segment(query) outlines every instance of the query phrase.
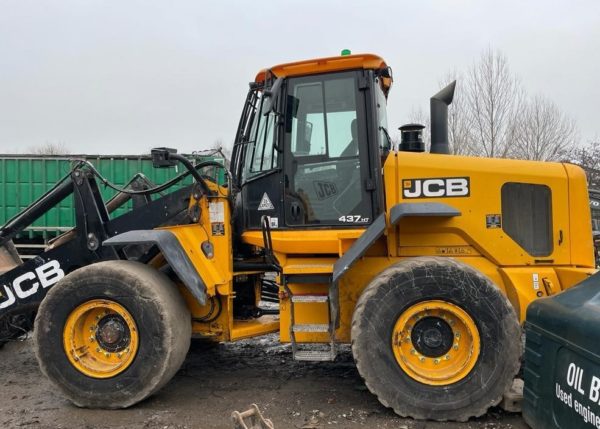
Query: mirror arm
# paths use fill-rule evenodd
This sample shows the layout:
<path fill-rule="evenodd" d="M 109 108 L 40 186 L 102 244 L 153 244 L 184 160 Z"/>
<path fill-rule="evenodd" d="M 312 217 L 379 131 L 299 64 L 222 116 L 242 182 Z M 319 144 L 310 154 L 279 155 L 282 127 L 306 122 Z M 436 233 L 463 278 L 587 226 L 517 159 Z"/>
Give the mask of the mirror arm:
<path fill-rule="evenodd" d="M 268 98 L 269 106 L 268 104 L 268 109 L 266 109 L 264 114 L 265 116 L 270 113 L 274 112 L 279 115 L 280 113 L 276 111 L 276 104 L 280 88 L 283 82 L 283 78 L 279 77 L 273 84 L 269 89 L 265 89 L 263 93 L 263 98 Z"/>

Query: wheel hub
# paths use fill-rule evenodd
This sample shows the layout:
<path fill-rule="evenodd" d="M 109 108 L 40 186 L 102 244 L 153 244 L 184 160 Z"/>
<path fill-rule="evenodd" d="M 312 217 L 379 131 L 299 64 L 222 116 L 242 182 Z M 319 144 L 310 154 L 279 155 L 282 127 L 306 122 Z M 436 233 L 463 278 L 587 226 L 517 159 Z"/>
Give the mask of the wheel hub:
<path fill-rule="evenodd" d="M 468 313 L 460 307 L 449 302 L 438 300 L 430 300 L 417 303 L 404 310 L 399 316 L 392 331 L 392 351 L 400 368 L 409 376 L 415 380 L 428 385 L 448 385 L 461 380 L 469 374 L 477 362 L 480 351 L 480 338 L 478 329 L 475 323 Z"/>
<path fill-rule="evenodd" d="M 117 375 L 126 370 L 134 361 L 139 345 L 139 338 L 135 321 L 127 309 L 115 301 L 100 299 L 93 299 L 80 305 L 69 314 L 63 330 L 63 347 L 70 362 L 78 371 L 92 378 L 109 378 Z"/>
<path fill-rule="evenodd" d="M 421 354 L 428 357 L 439 357 L 445 355 L 452 347 L 454 337 L 452 329 L 446 321 L 438 317 L 425 317 L 417 322 L 411 332 L 411 340 L 416 350 Z"/>
<path fill-rule="evenodd" d="M 119 352 L 126 349 L 129 345 L 130 341 L 130 331 L 123 317 L 117 314 L 111 314 L 106 316 L 105 316 L 98 322 L 98 326 L 96 332 L 96 338 L 100 347 L 110 352 Z"/>

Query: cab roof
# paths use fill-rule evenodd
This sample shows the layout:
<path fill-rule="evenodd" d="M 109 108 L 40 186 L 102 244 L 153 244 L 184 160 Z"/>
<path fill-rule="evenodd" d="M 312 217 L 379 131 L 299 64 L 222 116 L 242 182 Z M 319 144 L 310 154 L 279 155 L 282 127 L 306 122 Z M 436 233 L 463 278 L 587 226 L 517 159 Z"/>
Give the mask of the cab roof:
<path fill-rule="evenodd" d="M 263 83 L 269 74 L 273 74 L 276 78 L 280 77 L 284 78 L 294 76 L 317 74 L 354 69 L 383 69 L 388 67 L 385 61 L 380 57 L 373 54 L 366 53 L 364 54 L 358 54 L 337 56 L 305 60 L 276 65 L 270 68 L 261 70 L 256 74 L 255 83 Z M 383 85 L 386 91 L 391 87 L 392 78 L 383 78 Z"/>

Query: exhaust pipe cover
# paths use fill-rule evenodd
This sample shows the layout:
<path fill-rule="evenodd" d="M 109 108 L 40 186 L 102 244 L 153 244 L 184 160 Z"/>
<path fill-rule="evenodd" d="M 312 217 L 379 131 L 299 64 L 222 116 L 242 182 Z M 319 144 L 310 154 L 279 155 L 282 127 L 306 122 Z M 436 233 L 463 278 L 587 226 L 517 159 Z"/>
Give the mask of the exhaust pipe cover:
<path fill-rule="evenodd" d="M 454 81 L 430 98 L 431 136 L 431 153 L 446 154 L 450 153 L 448 138 L 448 106 L 452 103 L 455 91 L 456 81 Z"/>

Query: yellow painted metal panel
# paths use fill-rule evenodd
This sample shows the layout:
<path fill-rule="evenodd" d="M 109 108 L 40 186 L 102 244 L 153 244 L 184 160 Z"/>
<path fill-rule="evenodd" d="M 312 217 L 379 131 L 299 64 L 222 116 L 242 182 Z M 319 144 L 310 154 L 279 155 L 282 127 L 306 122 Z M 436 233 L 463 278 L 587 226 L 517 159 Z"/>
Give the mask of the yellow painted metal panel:
<path fill-rule="evenodd" d="M 525 267 L 503 268 L 500 269 L 506 284 L 507 290 L 509 297 L 516 297 L 518 302 L 517 313 L 521 321 L 525 321 L 526 311 L 530 303 L 540 298 L 555 294 L 561 290 L 559 279 L 555 271 L 552 267 L 538 267 Z"/>
<path fill-rule="evenodd" d="M 555 270 L 559 279 L 561 288 L 563 290 L 567 289 L 574 286 L 587 278 L 596 272 L 596 269 L 588 268 L 562 267 L 556 267 Z"/>
<path fill-rule="evenodd" d="M 288 258 L 282 266 L 284 274 L 327 274 L 333 272 L 333 264 L 336 262 L 337 258 Z"/>
<path fill-rule="evenodd" d="M 207 287 L 207 292 L 209 296 L 215 295 L 217 286 L 221 286 L 219 290 L 222 294 L 224 290 L 231 294 L 231 283 L 233 276 L 233 264 L 230 214 L 229 201 L 224 197 L 219 197 L 208 199 L 204 197 L 197 201 L 191 198 L 190 211 L 194 211 L 196 204 L 200 215 L 199 222 L 195 224 L 171 226 L 164 228 L 175 234 L 179 242 Z M 214 256 L 209 258 L 201 249 L 204 242 L 212 244 Z"/>
<path fill-rule="evenodd" d="M 325 302 L 313 303 L 315 302 L 294 303 L 295 324 L 329 324 L 328 304 Z M 289 297 L 280 301 L 280 337 L 282 342 L 290 342 L 289 332 L 291 316 L 291 305 Z M 289 283 L 288 287 L 294 295 L 318 294 L 327 295 L 328 291 L 328 285 L 324 284 L 299 284 Z M 297 341 L 301 343 L 308 342 L 329 342 L 329 335 L 326 333 L 302 332 L 297 332 L 295 335 Z"/>
<path fill-rule="evenodd" d="M 591 211 L 586 207 L 589 207 L 589 198 L 586 185 L 587 181 L 584 171 L 579 167 L 569 164 L 564 164 L 565 169 L 570 180 L 569 185 L 569 201 L 570 229 L 571 262 L 573 265 L 594 267 L 594 249 L 590 231 L 592 231 L 591 216 Z"/>
<path fill-rule="evenodd" d="M 234 320 L 232 329 L 231 331 L 230 340 L 236 340 L 258 336 L 276 332 L 280 329 L 279 316 L 266 315 L 256 319 L 242 320 Z"/>
<path fill-rule="evenodd" d="M 389 231 L 389 243 L 410 247 L 426 245 L 440 246 L 468 244 L 497 264 L 503 266 L 528 265 L 535 264 L 537 259 L 551 260 L 554 265 L 571 265 L 571 253 L 586 252 L 591 243 L 589 228 L 586 235 L 578 229 L 573 230 L 570 222 L 571 212 L 589 212 L 585 183 L 578 179 L 569 184 L 564 165 L 559 163 L 543 163 L 527 161 L 464 157 L 435 154 L 400 152 L 389 157 L 384 168 L 388 211 L 395 203 L 442 202 L 450 205 L 461 211 L 461 216 L 450 218 L 407 218 L 400 222 L 399 231 Z M 507 182 L 518 182 L 550 186 L 552 196 L 553 252 L 543 258 L 531 256 L 500 228 L 486 228 L 486 214 L 501 214 L 501 187 Z M 403 198 L 400 183 L 404 180 L 420 178 L 464 177 L 470 177 L 470 193 L 469 197 Z M 582 265 L 593 266 L 590 258 L 578 258 Z M 399 250 L 395 250 L 389 249 L 391 254 L 397 255 Z M 573 243 L 574 238 L 584 243 Z M 573 193 L 578 195 L 574 201 Z"/>
<path fill-rule="evenodd" d="M 364 231 L 364 229 L 345 229 L 341 230 L 331 229 L 320 229 L 302 230 L 294 229 L 296 230 L 281 231 L 271 230 L 273 249 L 277 252 L 288 254 L 339 254 L 340 246 L 339 242 L 341 239 L 348 240 L 357 239 Z M 242 240 L 246 243 L 261 247 L 263 246 L 263 239 L 261 231 L 247 231 L 242 234 Z"/>

